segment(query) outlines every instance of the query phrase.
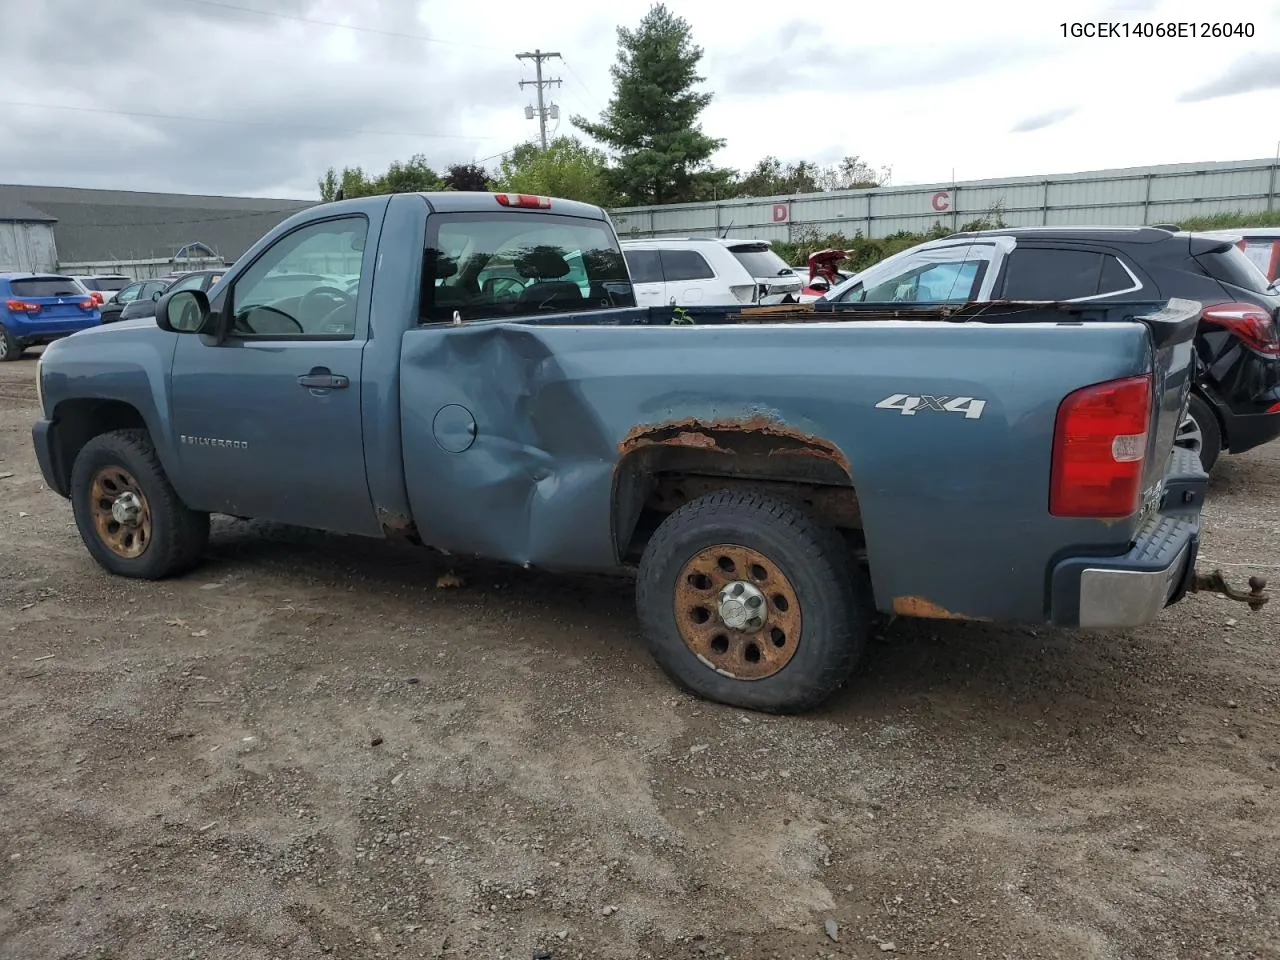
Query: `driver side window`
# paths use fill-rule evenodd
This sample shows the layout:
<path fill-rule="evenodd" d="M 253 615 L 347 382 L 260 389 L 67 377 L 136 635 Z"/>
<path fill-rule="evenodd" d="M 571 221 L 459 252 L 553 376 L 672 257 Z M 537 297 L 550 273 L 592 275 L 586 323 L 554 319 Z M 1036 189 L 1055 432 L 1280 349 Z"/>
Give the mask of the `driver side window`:
<path fill-rule="evenodd" d="M 245 338 L 290 338 L 351 339 L 355 335 L 357 299 L 362 285 L 361 272 L 368 222 L 362 215 L 309 224 L 277 240 L 235 281 L 227 296 L 232 321 L 231 336 Z"/>

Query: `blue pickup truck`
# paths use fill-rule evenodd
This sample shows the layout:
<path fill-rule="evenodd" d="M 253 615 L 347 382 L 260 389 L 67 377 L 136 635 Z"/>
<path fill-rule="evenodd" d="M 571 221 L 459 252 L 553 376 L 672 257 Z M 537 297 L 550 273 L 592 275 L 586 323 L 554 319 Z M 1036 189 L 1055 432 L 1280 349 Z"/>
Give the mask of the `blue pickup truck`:
<path fill-rule="evenodd" d="M 803 711 L 821 702 L 851 675 L 875 615 L 1045 622 L 1076 628 L 1122 628 L 1145 623 L 1196 585 L 1198 519 L 1208 480 L 1194 453 L 1173 446 L 1187 399 L 1197 303 L 1005 304 L 792 316 L 796 308 L 638 309 L 617 238 L 605 211 L 575 202 L 522 195 L 450 192 L 341 200 L 302 211 L 257 242 L 210 291 L 176 290 L 160 300 L 155 320 L 121 322 L 73 336 L 46 349 L 38 373 L 43 413 L 32 434 L 46 482 L 69 501 L 88 553 L 111 573 L 155 580 L 188 571 L 202 558 L 214 513 L 380 538 L 403 538 L 446 553 L 564 571 L 635 571 L 638 617 L 657 661 L 676 682 L 712 700 L 768 711 Z"/>

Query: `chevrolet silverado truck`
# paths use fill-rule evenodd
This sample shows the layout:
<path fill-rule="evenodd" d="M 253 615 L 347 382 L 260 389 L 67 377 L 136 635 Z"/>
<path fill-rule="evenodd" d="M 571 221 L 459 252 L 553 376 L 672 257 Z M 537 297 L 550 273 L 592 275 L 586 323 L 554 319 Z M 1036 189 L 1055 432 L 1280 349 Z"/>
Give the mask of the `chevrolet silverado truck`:
<path fill-rule="evenodd" d="M 507 194 L 452 192 L 348 199 L 303 210 L 259 240 L 211 290 L 174 290 L 160 299 L 155 319 L 115 323 L 54 343 L 38 365 L 42 417 L 33 427 L 34 446 L 46 483 L 69 501 L 87 552 L 106 570 L 154 580 L 184 573 L 200 562 L 215 513 L 370 537 L 406 539 L 444 553 L 556 570 L 634 572 L 638 617 L 655 659 L 672 679 L 704 698 L 762 711 L 795 712 L 815 707 L 852 674 L 875 615 L 1037 622 L 1084 628 L 1124 628 L 1146 623 L 1197 585 L 1198 519 L 1208 480 L 1193 452 L 1174 448 L 1174 435 L 1187 404 L 1198 303 L 993 305 L 884 312 L 856 307 L 818 322 L 782 322 L 764 308 L 637 308 L 614 226 L 603 210 L 571 201 Z M 1264 601 L 1260 582 L 1241 600 Z"/>

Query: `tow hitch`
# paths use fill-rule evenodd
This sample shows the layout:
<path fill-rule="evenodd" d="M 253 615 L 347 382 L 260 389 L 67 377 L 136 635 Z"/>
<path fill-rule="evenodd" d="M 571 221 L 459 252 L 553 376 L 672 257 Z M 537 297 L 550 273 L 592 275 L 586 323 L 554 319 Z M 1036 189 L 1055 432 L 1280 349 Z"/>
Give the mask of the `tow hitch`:
<path fill-rule="evenodd" d="M 1263 577 L 1251 576 L 1248 581 L 1250 591 L 1234 588 L 1227 583 L 1221 570 L 1215 570 L 1211 573 L 1203 573 L 1196 571 L 1188 588 L 1190 592 L 1200 592 L 1205 591 L 1219 593 L 1234 601 L 1245 603 L 1255 612 L 1261 609 L 1269 600 L 1269 596 L 1265 591 L 1267 583 Z"/>

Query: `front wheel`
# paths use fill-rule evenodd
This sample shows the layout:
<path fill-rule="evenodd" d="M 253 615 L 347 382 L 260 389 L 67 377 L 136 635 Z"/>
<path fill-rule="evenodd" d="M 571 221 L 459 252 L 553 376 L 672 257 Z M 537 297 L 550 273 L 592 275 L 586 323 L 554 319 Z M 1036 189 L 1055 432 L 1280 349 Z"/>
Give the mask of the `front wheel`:
<path fill-rule="evenodd" d="M 672 680 L 701 697 L 735 706 L 775 713 L 796 713 L 816 707 L 850 678 L 865 645 L 872 609 L 869 584 L 842 538 L 787 501 L 754 493 L 720 492 L 701 497 L 674 511 L 658 528 L 642 555 L 637 578 L 638 615 L 654 658 Z"/>
<path fill-rule="evenodd" d="M 1196 452 L 1206 473 L 1211 472 L 1222 450 L 1222 433 L 1217 417 L 1208 403 L 1195 393 L 1190 396 L 1187 413 L 1180 425 L 1176 439 L 1178 445 Z"/>
<path fill-rule="evenodd" d="M 209 539 L 209 515 L 192 511 L 183 504 L 167 478 L 148 434 L 143 430 L 121 430 L 98 435 L 85 444 L 74 461 L 71 480 L 71 500 L 77 527 L 88 551 L 103 568 L 116 575 L 155 580 L 185 572 L 197 564 Z"/>

